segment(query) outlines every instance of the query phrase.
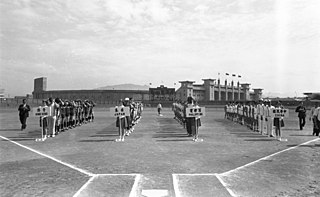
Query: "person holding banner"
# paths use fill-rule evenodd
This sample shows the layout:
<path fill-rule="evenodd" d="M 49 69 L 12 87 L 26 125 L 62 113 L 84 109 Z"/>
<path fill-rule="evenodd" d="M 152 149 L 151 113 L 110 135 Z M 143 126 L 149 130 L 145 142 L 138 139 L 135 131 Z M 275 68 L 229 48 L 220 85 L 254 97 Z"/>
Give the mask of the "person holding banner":
<path fill-rule="evenodd" d="M 20 104 L 18 109 L 19 113 L 19 117 L 21 125 L 21 131 L 25 129 L 26 129 L 26 123 L 27 119 L 29 116 L 30 107 L 27 103 L 26 99 L 23 99 L 21 106 Z"/>
<path fill-rule="evenodd" d="M 124 141 L 124 137 L 126 133 L 125 130 L 127 127 L 128 129 L 128 122 L 126 117 L 124 116 L 117 116 L 116 123 L 116 127 L 120 128 L 119 129 L 119 139 L 114 140 L 117 142 L 122 142 Z M 119 102 L 119 105 L 115 107 L 115 111 L 117 111 L 122 108 L 125 107 L 123 103 L 122 98 Z"/>
<path fill-rule="evenodd" d="M 126 129 L 126 134 L 127 136 L 131 134 L 130 133 L 133 131 L 132 124 L 132 120 L 130 114 L 130 113 L 125 116 L 127 122 Z M 129 111 L 131 111 L 131 107 L 132 107 L 130 103 L 130 100 L 127 96 L 124 100 L 123 105 L 125 107 L 129 107 Z"/>
<path fill-rule="evenodd" d="M 205 109 L 200 107 L 199 106 L 197 102 L 193 103 L 195 104 L 187 104 L 185 109 L 186 117 L 186 129 L 187 127 L 188 136 L 192 136 L 193 137 L 193 141 L 197 142 L 199 141 L 203 141 L 203 139 L 199 139 L 198 136 L 198 130 L 201 125 L 201 122 L 200 117 L 204 115 L 205 111 Z"/>
<path fill-rule="evenodd" d="M 274 127 L 275 125 L 275 131 L 276 139 L 280 141 L 282 141 L 281 128 L 282 127 L 284 127 L 284 124 L 283 117 L 274 117 L 273 120 L 274 125 L 273 123 Z M 283 107 L 280 101 L 278 101 L 274 109 L 283 109 Z M 286 141 L 285 139 L 284 141 Z"/>

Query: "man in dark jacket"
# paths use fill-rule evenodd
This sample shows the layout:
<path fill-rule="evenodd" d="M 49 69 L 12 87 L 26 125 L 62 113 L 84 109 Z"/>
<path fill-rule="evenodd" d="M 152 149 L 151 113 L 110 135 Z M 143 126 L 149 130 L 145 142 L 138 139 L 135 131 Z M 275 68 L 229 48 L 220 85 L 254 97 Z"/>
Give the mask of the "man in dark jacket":
<path fill-rule="evenodd" d="M 300 130 L 303 130 L 304 125 L 305 126 L 306 110 L 305 105 L 304 107 L 303 102 L 301 102 L 299 106 L 296 108 L 297 109 L 294 111 L 298 113 L 299 121 Z"/>
<path fill-rule="evenodd" d="M 28 104 L 27 106 L 26 99 L 23 99 L 23 103 L 19 106 L 19 109 L 18 107 L 20 121 L 22 125 L 21 128 L 21 130 L 24 130 L 25 129 L 27 125 L 26 124 L 27 117 L 29 116 L 30 107 Z"/>

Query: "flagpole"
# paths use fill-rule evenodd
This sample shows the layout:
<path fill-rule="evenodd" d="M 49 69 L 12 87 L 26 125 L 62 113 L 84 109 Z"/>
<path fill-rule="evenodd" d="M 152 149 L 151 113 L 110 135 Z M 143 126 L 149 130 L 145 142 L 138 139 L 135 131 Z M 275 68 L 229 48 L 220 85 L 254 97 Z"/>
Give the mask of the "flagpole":
<path fill-rule="evenodd" d="M 227 84 L 226 84 L 228 87 L 229 74 L 230 73 L 225 73 L 227 77 L 226 78 Z"/>

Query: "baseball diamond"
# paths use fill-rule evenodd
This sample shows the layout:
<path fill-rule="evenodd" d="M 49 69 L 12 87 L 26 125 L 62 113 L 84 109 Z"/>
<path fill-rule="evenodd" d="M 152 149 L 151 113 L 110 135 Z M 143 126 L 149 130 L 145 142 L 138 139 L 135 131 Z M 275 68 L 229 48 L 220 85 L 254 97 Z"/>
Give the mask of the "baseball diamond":
<path fill-rule="evenodd" d="M 301 131 L 296 129 L 296 120 L 289 118 L 285 120 L 286 125 L 283 129 L 283 136 L 287 138 L 288 142 L 281 142 L 248 129 L 244 126 L 223 118 L 224 112 L 222 108 L 212 108 L 206 107 L 206 116 L 201 117 L 202 125 L 199 129 L 199 136 L 205 140 L 201 142 L 194 142 L 187 134 L 184 128 L 173 119 L 174 115 L 169 108 L 164 108 L 162 116 L 158 116 L 155 108 L 145 108 L 141 120 L 131 135 L 126 137 L 124 142 L 118 143 L 114 141 L 118 134 L 115 123 L 115 118 L 109 115 L 109 108 L 97 108 L 95 114 L 95 121 L 62 133 L 43 142 L 34 141 L 41 135 L 37 117 L 30 117 L 27 130 L 20 131 L 15 119 L 16 113 L 14 109 L 1 110 L 0 151 L 1 155 L 0 172 L 1 170 L 0 188 L 2 196 L 137 196 L 157 196 L 157 191 L 164 196 L 305 196 L 311 194 L 317 195 L 320 191 L 318 187 L 320 174 L 318 156 L 319 138 L 311 135 L 311 125 L 307 125 L 307 130 Z"/>
<path fill-rule="evenodd" d="M 320 46 L 320 0 L 93 0 L 0 0 L 0 197 L 226 197 L 320 197 L 320 88 L 319 84 Z"/>

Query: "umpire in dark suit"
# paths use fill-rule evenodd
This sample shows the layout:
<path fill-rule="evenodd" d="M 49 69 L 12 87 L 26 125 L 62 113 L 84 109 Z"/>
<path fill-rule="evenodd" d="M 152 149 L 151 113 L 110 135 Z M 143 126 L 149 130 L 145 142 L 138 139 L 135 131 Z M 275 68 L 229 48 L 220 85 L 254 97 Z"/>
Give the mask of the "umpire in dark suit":
<path fill-rule="evenodd" d="M 30 107 L 28 104 L 27 106 L 26 99 L 23 99 L 23 102 L 20 106 L 19 104 L 19 109 L 18 107 L 20 121 L 22 125 L 21 128 L 21 130 L 24 130 L 25 129 L 27 125 L 26 124 L 27 117 L 29 116 Z"/>
<path fill-rule="evenodd" d="M 305 123 L 306 113 L 306 109 L 304 105 L 303 106 L 303 102 L 301 102 L 299 106 L 296 108 L 295 112 L 297 112 L 298 113 L 299 121 L 300 130 L 303 130 L 303 126 L 304 128 L 306 121 Z"/>

